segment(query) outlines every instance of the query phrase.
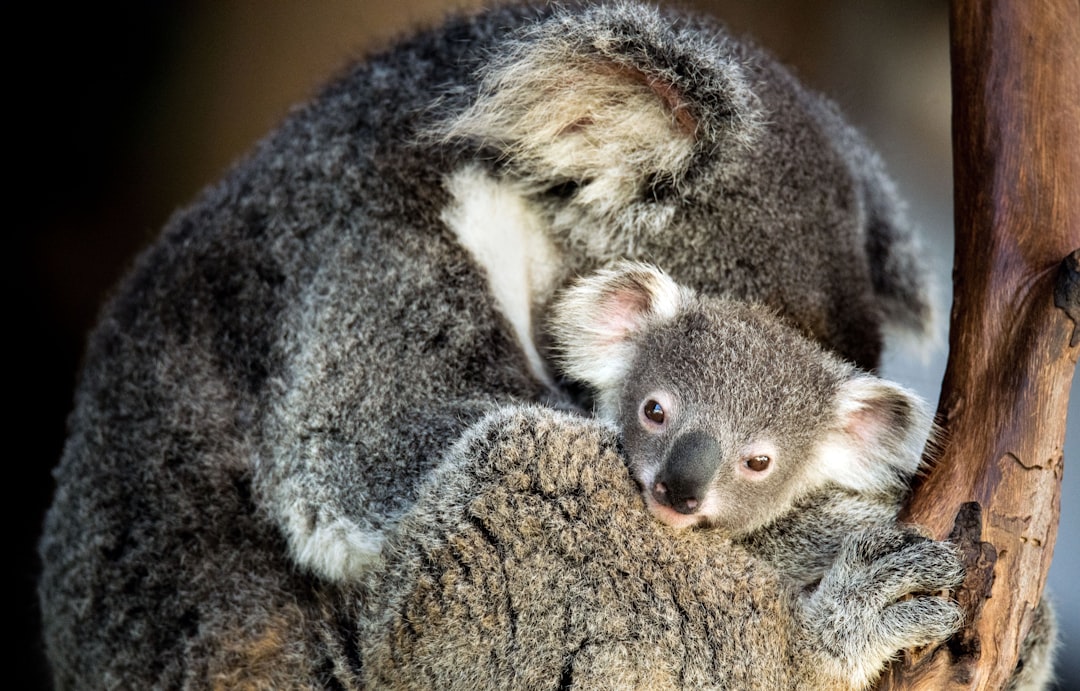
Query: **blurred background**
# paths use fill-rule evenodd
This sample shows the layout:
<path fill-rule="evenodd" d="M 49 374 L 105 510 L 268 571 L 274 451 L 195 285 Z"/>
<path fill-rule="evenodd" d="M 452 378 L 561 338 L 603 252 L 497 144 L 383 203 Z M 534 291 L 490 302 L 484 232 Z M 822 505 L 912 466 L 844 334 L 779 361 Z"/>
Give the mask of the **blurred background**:
<path fill-rule="evenodd" d="M 53 488 L 50 471 L 61 453 L 65 422 L 84 339 L 102 301 L 138 251 L 154 239 L 163 222 L 283 118 L 290 105 L 305 98 L 347 61 L 385 44 L 410 27 L 434 23 L 449 10 L 479 3 L 424 0 L 328 0 L 308 4 L 283 0 L 157 2 L 26 6 L 13 32 L 41 33 L 9 58 L 8 134 L 9 170 L 16 247 L 3 274 L 10 300 L 9 352 L 14 352 L 13 482 L 6 483 L 15 530 L 15 664 L 19 688 L 48 688 L 38 639 L 36 538 Z M 923 231 L 940 284 L 940 311 L 947 316 L 953 250 L 947 0 L 703 0 L 686 4 L 717 15 L 738 32 L 752 34 L 812 86 L 832 97 L 880 150 L 910 204 L 910 214 Z M 1050 580 L 1063 629 L 1064 647 L 1059 657 L 1061 689 L 1080 688 L 1080 558 L 1080 508 L 1073 503 L 1080 490 L 1073 464 L 1080 439 L 1078 391 L 1070 409 L 1060 530 Z M 946 352 L 942 345 L 927 356 L 898 347 L 889 349 L 884 372 L 936 402 Z"/>

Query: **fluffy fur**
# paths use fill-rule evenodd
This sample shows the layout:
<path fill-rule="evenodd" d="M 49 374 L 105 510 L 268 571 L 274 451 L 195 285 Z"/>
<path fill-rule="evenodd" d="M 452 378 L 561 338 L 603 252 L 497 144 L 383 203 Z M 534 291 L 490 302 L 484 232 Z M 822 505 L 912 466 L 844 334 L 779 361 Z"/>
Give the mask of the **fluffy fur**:
<path fill-rule="evenodd" d="M 701 296 L 679 285 L 651 264 L 624 262 L 579 280 L 556 300 L 549 316 L 559 363 L 568 375 L 588 385 L 596 396 L 598 416 L 620 428 L 629 467 L 656 517 L 674 526 L 706 525 L 723 531 L 729 537 L 741 537 L 782 517 L 796 503 L 830 488 L 897 510 L 919 466 L 932 425 L 928 404 L 901 386 L 859 371 L 787 326 L 778 315 L 751 303 Z M 748 470 L 745 462 L 756 455 L 767 460 L 760 471 Z M 647 420 L 643 407 L 660 406 L 661 421 Z M 824 533 L 834 529 L 830 519 L 813 528 Z"/>
<path fill-rule="evenodd" d="M 841 568 L 829 572 L 810 595 L 745 549 L 713 531 L 677 532 L 651 518 L 623 466 L 612 430 L 598 423 L 539 408 L 496 412 L 462 439 L 450 460 L 434 476 L 391 544 L 364 631 L 364 681 L 369 688 L 644 689 L 864 689 L 897 649 L 945 638 L 959 623 L 959 608 L 941 597 L 903 597 L 957 584 L 962 576 L 954 549 L 885 524 L 847 536 Z"/>
<path fill-rule="evenodd" d="M 951 627 L 945 600 L 899 607 L 906 617 L 885 616 L 902 596 L 953 584 L 957 566 L 940 543 L 896 541 L 894 527 L 841 550 L 808 606 L 792 580 L 738 546 L 697 534 L 677 537 L 649 517 L 604 428 L 538 405 L 572 408 L 578 401 L 542 376 L 550 351 L 538 332 L 554 294 L 573 277 L 621 258 L 653 261 L 699 293 L 765 303 L 806 337 L 869 370 L 877 365 L 885 323 L 922 325 L 928 308 L 913 238 L 877 158 L 828 103 L 803 89 L 781 66 L 711 21 L 626 2 L 599 6 L 495 9 L 449 21 L 355 65 L 287 119 L 216 184 L 175 215 L 116 291 L 90 338 L 40 546 L 45 644 L 57 688 L 357 688 L 366 685 L 545 687 L 620 683 L 819 688 L 863 685 L 885 650 Z M 539 241 L 551 263 L 525 277 L 490 272 L 504 261 L 481 210 L 487 198 L 517 236 Z M 888 576 L 919 566 L 915 581 Z M 846 584 L 878 594 L 865 603 Z"/>

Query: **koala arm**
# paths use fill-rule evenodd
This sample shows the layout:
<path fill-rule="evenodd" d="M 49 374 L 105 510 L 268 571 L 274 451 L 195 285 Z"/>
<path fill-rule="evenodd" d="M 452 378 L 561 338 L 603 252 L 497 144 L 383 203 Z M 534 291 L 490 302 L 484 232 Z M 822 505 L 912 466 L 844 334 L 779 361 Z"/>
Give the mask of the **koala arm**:
<path fill-rule="evenodd" d="M 372 570 L 362 633 L 364 683 L 378 688 L 634 688 L 865 689 L 898 649 L 946 637 L 958 624 L 958 609 L 943 598 L 923 597 L 900 603 L 905 596 L 953 586 L 961 570 L 950 547 L 889 527 L 848 539 L 818 588 L 809 592 L 739 546 L 710 531 L 677 532 L 651 518 L 617 451 L 614 431 L 595 421 L 536 407 L 513 407 L 494 412 L 470 427 L 423 488 L 416 503 L 388 535 L 385 559 Z"/>
<path fill-rule="evenodd" d="M 746 535 L 735 538 L 735 542 L 768 563 L 785 576 L 804 586 L 816 585 L 836 560 L 846 540 L 857 531 L 870 525 L 890 525 L 894 523 L 900 497 L 869 496 L 830 485 L 798 500 L 790 510 L 771 523 Z"/>
<path fill-rule="evenodd" d="M 547 389 L 530 374 L 522 353 L 497 311 L 480 274 L 471 266 L 460 247 L 433 231 L 413 255 L 392 249 L 393 238 L 344 239 L 334 247 L 283 321 L 278 346 L 283 362 L 261 429 L 262 446 L 255 462 L 254 487 L 261 506 L 283 533 L 295 563 L 330 582 L 357 580 L 379 556 L 383 534 L 413 502 L 421 481 L 463 430 L 500 402 L 540 399 Z"/>

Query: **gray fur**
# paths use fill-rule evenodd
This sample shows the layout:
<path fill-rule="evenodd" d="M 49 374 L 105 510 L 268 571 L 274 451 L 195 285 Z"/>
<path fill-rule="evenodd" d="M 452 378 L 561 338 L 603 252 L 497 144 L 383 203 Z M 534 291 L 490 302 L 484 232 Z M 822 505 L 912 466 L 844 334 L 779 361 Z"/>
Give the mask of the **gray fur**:
<path fill-rule="evenodd" d="M 699 295 L 676 284 L 654 265 L 622 261 L 615 266 L 581 278 L 558 297 L 550 316 L 553 344 L 565 373 L 590 387 L 597 401 L 597 415 L 621 431 L 622 451 L 650 509 L 662 521 L 676 527 L 708 527 L 751 546 L 750 550 L 806 583 L 819 579 L 844 537 L 862 527 L 891 524 L 917 471 L 932 428 L 928 404 L 903 387 L 862 372 L 789 327 L 779 315 L 752 303 Z M 754 457 L 767 459 L 761 472 L 747 469 Z M 653 422 L 644 411 L 658 405 L 663 419 Z"/>
<path fill-rule="evenodd" d="M 391 542 L 393 555 L 381 568 L 379 584 L 408 584 L 376 592 L 364 637 L 371 655 L 363 661 L 371 688 L 642 689 L 864 689 L 897 649 L 946 637 L 959 623 L 959 608 L 943 598 L 921 596 L 900 603 L 902 596 L 954 586 L 963 575 L 952 546 L 915 537 L 887 524 L 860 532 L 844 544 L 850 555 L 809 594 L 743 548 L 713 531 L 676 531 L 654 520 L 640 500 L 638 489 L 624 471 L 613 430 L 598 422 L 540 409 L 521 408 L 497 412 L 467 435 L 434 478 Z"/>
<path fill-rule="evenodd" d="M 898 528 L 896 515 L 922 462 L 925 444 L 935 445 L 928 404 L 902 387 L 864 373 L 791 329 L 780 316 L 752 303 L 702 296 L 676 284 L 654 265 L 624 261 L 578 280 L 558 297 L 548 319 L 563 372 L 592 388 L 599 417 L 619 431 L 620 449 L 651 513 L 674 528 L 703 527 L 730 540 L 808 592 L 802 613 L 837 659 L 850 660 L 869 681 L 881 671 L 868 661 L 885 660 L 922 635 L 921 646 L 949 636 L 959 624 L 959 609 L 945 601 L 897 604 L 894 613 L 880 613 L 873 607 L 861 613 L 845 602 L 842 613 L 835 603 L 861 588 L 878 589 L 847 568 L 859 561 L 862 569 L 887 554 L 894 584 L 884 592 L 920 592 L 946 573 L 960 574 L 951 546 L 929 544 L 915 529 Z M 1044 689 L 1050 684 L 1057 636 L 1054 609 L 1045 598 L 1034 613 L 1009 689 Z M 761 472 L 748 471 L 748 460 L 764 458 L 769 462 Z M 905 634 L 892 639 L 893 619 L 907 621 Z M 852 640 L 867 641 L 876 653 L 849 648 Z M 874 607 L 887 607 L 892 601 L 883 597 Z"/>
<path fill-rule="evenodd" d="M 1055 657 L 1061 643 L 1057 621 L 1057 616 L 1051 594 L 1045 593 L 1031 614 L 1031 624 L 1027 635 L 1021 643 L 1017 667 L 1006 686 L 1006 691 L 1041 691 L 1052 688 L 1056 680 L 1054 669 Z"/>
<path fill-rule="evenodd" d="M 618 429 L 621 451 L 651 513 L 676 528 L 703 527 L 732 541 L 800 586 L 814 589 L 806 601 L 812 623 L 830 621 L 818 632 L 838 658 L 853 660 L 885 659 L 897 651 L 886 626 L 877 631 L 878 657 L 847 648 L 855 627 L 870 626 L 853 611 L 822 613 L 820 601 L 830 589 L 858 591 L 860 575 L 844 573 L 852 560 L 875 561 L 864 554 L 888 554 L 899 584 L 888 592 L 923 589 L 913 581 L 958 568 L 948 548 L 926 546 L 915 530 L 888 532 L 920 466 L 926 444 L 935 445 L 928 404 L 902 387 L 864 373 L 791 329 L 780 316 L 751 303 L 699 295 L 678 285 L 654 265 L 625 261 L 579 279 L 558 297 L 549 316 L 553 342 L 562 371 L 592 388 L 599 418 Z M 1044 599 L 1035 612 L 1010 689 L 1045 689 L 1050 683 L 1057 637 L 1053 607 Z M 926 601 L 925 627 L 909 626 L 907 636 L 925 635 L 924 643 L 939 641 L 954 630 L 959 612 L 952 604 Z M 767 472 L 746 472 L 745 463 L 758 454 L 768 454 Z M 660 403 L 661 424 L 644 414 Z M 920 544 L 916 557 L 904 556 L 907 543 Z M 871 680 L 880 670 L 866 664 L 864 674 Z M 939 550 L 936 566 L 926 550 Z M 680 507 L 680 496 L 694 504 Z"/>
<path fill-rule="evenodd" d="M 605 433 L 593 424 L 527 406 L 574 407 L 572 398 L 546 381 L 529 352 L 548 353 L 538 330 L 552 297 L 570 278 L 621 258 L 655 261 L 680 282 L 704 294 L 765 303 L 808 337 L 868 370 L 877 366 L 885 321 L 919 325 L 928 308 L 911 236 L 876 159 L 826 103 L 751 45 L 734 39 L 712 21 L 622 3 L 579 9 L 500 8 L 446 23 L 354 66 L 290 116 L 220 181 L 175 215 L 117 290 L 90 337 L 40 548 L 45 643 L 58 688 L 357 688 L 363 679 L 401 678 L 439 687 L 439 669 L 465 669 L 506 689 L 525 679 L 616 679 L 619 672 L 738 686 L 825 688 L 879 657 L 802 669 L 823 653 L 821 638 L 873 618 L 842 591 L 846 577 L 865 584 L 873 572 L 861 560 L 825 573 L 814 628 L 790 627 L 805 607 L 786 580 L 733 545 L 714 549 L 696 535 L 677 540 L 647 516 Z M 508 223 L 551 246 L 548 270 L 529 276 L 526 295 L 496 291 L 495 264 L 461 241 L 486 196 L 462 199 L 454 180 L 506 201 Z M 546 139 L 535 137 L 536 106 L 500 96 L 514 66 L 561 104 L 574 101 L 560 70 L 571 65 L 575 79 L 600 80 L 589 93 L 622 98 L 651 123 L 645 137 L 574 115 Z M 562 616 L 563 630 L 499 614 L 498 600 L 455 599 L 454 578 L 484 591 L 508 575 L 510 554 L 549 554 L 534 584 L 565 572 L 575 595 L 537 589 L 531 612 Z M 757 657 L 734 666 L 706 655 L 736 625 Z M 502 512 L 489 528 L 471 518 L 486 501 L 523 507 L 529 500 L 553 512 L 550 526 L 522 508 Z M 560 468 L 574 475 L 565 492 L 533 493 L 533 470 Z M 626 606 L 605 583 L 631 564 L 639 596 Z M 519 657 L 520 670 L 482 652 L 494 630 Z M 564 560 L 604 537 L 612 551 L 594 564 Z M 755 585 L 716 612 L 736 569 Z M 915 584 L 889 581 L 875 612 Z M 464 550 L 507 530 L 480 562 Z M 947 587 L 954 573 L 932 567 L 928 585 Z M 913 639 L 913 629 L 880 632 L 890 645 Z M 503 583 L 510 593 L 531 583 L 523 571 Z M 942 631 L 947 612 L 917 610 Z M 598 486 L 576 488 L 596 462 Z M 522 315 L 537 343 L 522 343 Z M 606 521 L 623 516 L 625 530 L 608 531 Z M 417 639 L 438 655 L 419 659 Z M 656 648 L 650 662 L 628 663 Z M 489 455 L 483 441 L 503 439 Z"/>

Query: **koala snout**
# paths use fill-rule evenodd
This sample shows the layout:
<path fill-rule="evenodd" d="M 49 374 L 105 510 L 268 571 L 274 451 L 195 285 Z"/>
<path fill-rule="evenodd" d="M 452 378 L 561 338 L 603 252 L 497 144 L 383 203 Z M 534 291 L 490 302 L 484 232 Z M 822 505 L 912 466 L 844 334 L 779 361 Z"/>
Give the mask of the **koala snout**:
<path fill-rule="evenodd" d="M 693 431 L 684 434 L 675 440 L 650 490 L 652 496 L 659 504 L 669 507 L 682 514 L 693 514 L 699 509 L 715 473 L 720 455 L 719 444 L 711 437 L 703 432 Z"/>

